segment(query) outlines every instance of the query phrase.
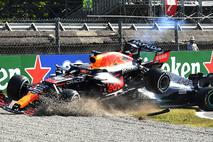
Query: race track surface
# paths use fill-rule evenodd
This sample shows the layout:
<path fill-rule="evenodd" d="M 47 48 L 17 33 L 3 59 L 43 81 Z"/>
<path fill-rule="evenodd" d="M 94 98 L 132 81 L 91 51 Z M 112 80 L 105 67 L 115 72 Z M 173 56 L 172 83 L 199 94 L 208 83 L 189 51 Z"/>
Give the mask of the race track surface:
<path fill-rule="evenodd" d="M 184 126 L 180 126 L 170 125 L 163 123 L 155 122 L 148 120 L 138 120 L 134 118 L 125 116 L 126 117 L 118 117 L 112 116 L 98 117 L 92 116 L 88 117 L 60 116 L 35 116 L 31 117 L 23 115 L 15 115 L 4 111 L 0 109 L 0 121 L 1 125 L 0 136 L 0 142 L 15 141 L 22 141 L 26 142 L 33 141 L 39 142 L 48 141 L 97 141 L 119 141 L 123 142 L 136 141 L 150 141 L 183 142 L 196 141 L 209 142 L 213 142 L 213 128 L 193 128 Z"/>

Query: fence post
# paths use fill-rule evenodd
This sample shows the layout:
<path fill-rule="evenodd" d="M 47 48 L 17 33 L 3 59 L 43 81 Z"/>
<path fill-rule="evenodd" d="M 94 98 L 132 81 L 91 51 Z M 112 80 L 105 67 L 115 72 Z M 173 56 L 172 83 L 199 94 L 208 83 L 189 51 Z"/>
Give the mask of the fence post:
<path fill-rule="evenodd" d="M 202 17 L 203 15 L 203 9 L 202 4 L 202 0 L 198 0 L 198 5 L 199 3 L 198 10 L 198 17 Z M 198 21 L 199 23 L 201 19 L 198 19 Z"/>
<path fill-rule="evenodd" d="M 123 39 L 122 32 L 122 20 L 120 18 L 118 25 L 118 31 L 119 37 L 118 41 L 119 39 L 120 50 L 122 51 L 123 50 L 123 46 L 122 39 Z"/>
<path fill-rule="evenodd" d="M 153 16 L 152 5 L 152 0 L 149 0 L 148 5 L 149 9 L 148 12 L 148 16 Z"/>
<path fill-rule="evenodd" d="M 175 33 L 175 44 L 177 48 L 178 51 L 180 51 L 179 46 L 179 41 L 178 28 L 178 23 L 179 22 L 175 21 L 175 31 L 174 29 Z"/>
<path fill-rule="evenodd" d="M 60 18 L 56 18 L 55 23 L 55 31 L 56 43 L 55 43 L 57 47 L 58 53 L 59 55 L 60 53 L 60 28 L 59 21 L 60 23 Z"/>
<path fill-rule="evenodd" d="M 184 4 L 184 0 L 181 0 L 181 9 L 182 15 L 185 15 L 185 9 Z"/>

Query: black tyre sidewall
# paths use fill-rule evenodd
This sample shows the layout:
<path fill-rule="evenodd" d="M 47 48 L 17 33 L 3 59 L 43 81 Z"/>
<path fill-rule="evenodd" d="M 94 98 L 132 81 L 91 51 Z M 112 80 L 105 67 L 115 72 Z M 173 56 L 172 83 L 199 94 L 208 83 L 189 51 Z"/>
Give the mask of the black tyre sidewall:
<path fill-rule="evenodd" d="M 163 78 L 167 78 L 169 81 L 170 83 L 170 79 L 169 77 L 166 73 L 161 71 L 162 70 L 156 69 L 150 69 L 149 71 L 144 74 L 144 78 L 145 86 L 147 89 L 155 93 L 163 93 L 167 91 L 169 87 L 169 84 L 168 86 L 164 88 L 160 88 L 161 84 L 160 86 L 160 80 L 161 82 Z"/>
<path fill-rule="evenodd" d="M 205 103 L 207 106 L 207 110 L 213 110 L 213 105 L 212 100 L 209 99 L 213 99 L 213 88 L 212 90 L 208 90 L 208 91 L 205 98 Z"/>
<path fill-rule="evenodd" d="M 66 101 L 70 101 L 79 100 L 80 98 L 80 96 L 78 92 L 74 90 L 70 89 L 64 89 L 61 94 L 62 95 L 61 98 Z"/>
<path fill-rule="evenodd" d="M 19 75 L 15 75 L 9 80 L 7 88 L 7 94 L 10 99 L 18 101 L 16 100 L 18 100 L 24 96 L 24 94 L 25 96 L 27 92 L 26 88 L 22 87 L 27 83 L 29 83 L 29 81 L 27 77 Z"/>
<path fill-rule="evenodd" d="M 202 110 L 207 111 L 213 111 L 213 105 L 212 100 L 209 99 L 213 99 L 213 88 L 205 88 L 199 92 L 199 100 L 200 98 L 199 102 L 199 106 Z"/>

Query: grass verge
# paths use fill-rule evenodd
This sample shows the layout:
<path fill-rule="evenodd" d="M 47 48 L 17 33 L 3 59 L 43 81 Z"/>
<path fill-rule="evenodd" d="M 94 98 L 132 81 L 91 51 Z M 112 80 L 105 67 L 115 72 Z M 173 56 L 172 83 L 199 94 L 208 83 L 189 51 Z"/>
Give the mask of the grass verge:
<path fill-rule="evenodd" d="M 139 119 L 143 119 L 150 118 L 153 120 L 154 120 L 162 122 L 166 122 L 172 124 L 176 124 L 187 125 L 195 127 L 213 127 L 213 120 L 209 119 L 200 118 L 195 115 L 196 111 L 195 109 L 171 109 L 170 112 L 158 115 L 152 116 L 148 116 L 148 114 L 143 112 L 140 112 L 133 115 Z"/>

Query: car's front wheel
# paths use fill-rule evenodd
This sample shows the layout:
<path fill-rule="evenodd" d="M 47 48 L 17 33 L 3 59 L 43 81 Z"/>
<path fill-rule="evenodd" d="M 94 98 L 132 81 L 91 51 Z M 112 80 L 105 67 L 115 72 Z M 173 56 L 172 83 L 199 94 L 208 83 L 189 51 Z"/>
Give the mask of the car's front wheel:
<path fill-rule="evenodd" d="M 73 101 L 80 100 L 80 96 L 78 92 L 76 90 L 68 89 L 64 89 L 61 93 L 61 99 L 65 101 Z"/>
<path fill-rule="evenodd" d="M 27 86 L 29 83 L 29 81 L 27 77 L 20 75 L 15 75 L 9 80 L 7 88 L 7 95 L 10 99 L 18 101 L 16 100 L 18 100 L 23 97 L 23 96 L 27 94 L 28 91 Z"/>

